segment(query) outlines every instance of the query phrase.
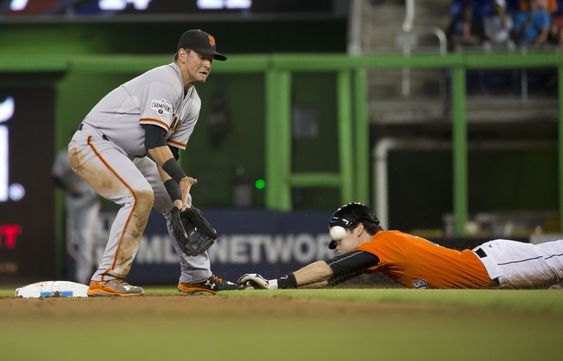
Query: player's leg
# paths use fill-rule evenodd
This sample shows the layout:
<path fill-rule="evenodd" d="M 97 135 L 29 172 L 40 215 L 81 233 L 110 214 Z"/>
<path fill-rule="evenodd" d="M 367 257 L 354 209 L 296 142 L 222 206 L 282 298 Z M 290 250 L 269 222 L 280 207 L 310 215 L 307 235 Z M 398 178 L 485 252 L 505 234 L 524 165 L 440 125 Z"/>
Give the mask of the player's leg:
<path fill-rule="evenodd" d="M 154 195 L 154 209 L 163 214 L 166 220 L 168 233 L 173 247 L 180 258 L 181 273 L 180 282 L 191 282 L 204 280 L 210 277 L 212 273 L 210 267 L 210 261 L 207 252 L 195 257 L 190 257 L 184 254 L 178 246 L 173 233 L 170 220 L 170 211 L 173 205 L 169 196 L 159 175 L 156 163 L 149 158 L 146 157 L 142 158 L 135 158 L 134 163 L 152 187 Z"/>
<path fill-rule="evenodd" d="M 543 254 L 545 261 L 557 276 L 559 278 L 558 283 L 563 282 L 563 240 L 555 240 L 555 241 L 540 243 L 535 245 L 540 251 Z"/>
<path fill-rule="evenodd" d="M 155 196 L 154 207 L 157 211 L 163 214 L 166 220 L 168 234 L 171 240 L 172 245 L 176 253 L 180 259 L 180 267 L 181 271 L 178 288 L 182 293 L 215 293 L 215 291 L 238 289 L 238 287 L 235 283 L 224 280 L 220 277 L 212 274 L 209 256 L 207 252 L 197 256 L 188 256 L 183 253 L 177 244 L 171 224 L 170 219 L 170 211 L 173 205 L 171 200 L 158 173 L 156 164 L 150 158 L 138 158 L 134 160 L 135 164 L 151 185 Z M 191 197 L 189 201 L 191 203 Z"/>
<path fill-rule="evenodd" d="M 508 240 L 499 240 L 488 241 L 474 250 L 481 249 L 487 257 L 480 257 L 490 275 L 492 272 L 498 279 L 501 288 L 546 288 L 558 281 L 557 277 L 545 261 L 542 251 L 532 244 Z"/>
<path fill-rule="evenodd" d="M 104 282 L 111 280 L 123 280 L 127 275 L 139 246 L 153 203 L 153 195 L 151 187 L 125 153 L 112 143 L 104 139 L 95 130 L 87 129 L 77 132 L 69 145 L 69 161 L 74 171 L 87 181 L 97 193 L 121 206 L 111 227 L 108 241 L 97 271 L 92 277 L 92 281 Z M 114 281 L 116 293 L 143 294 L 142 289 Z"/>

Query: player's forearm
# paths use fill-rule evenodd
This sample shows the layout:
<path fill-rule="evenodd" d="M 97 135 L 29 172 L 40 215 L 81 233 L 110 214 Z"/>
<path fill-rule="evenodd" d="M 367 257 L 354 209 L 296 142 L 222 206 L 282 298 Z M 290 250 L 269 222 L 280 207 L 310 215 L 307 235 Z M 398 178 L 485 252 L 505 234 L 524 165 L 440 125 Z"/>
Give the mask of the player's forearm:
<path fill-rule="evenodd" d="M 154 160 L 157 164 L 159 168 L 159 172 L 161 177 L 164 182 L 170 178 L 174 179 L 179 185 L 187 176 L 183 169 L 179 165 L 174 157 L 172 152 L 168 146 L 162 146 L 148 149 L 149 154 Z M 165 177 L 166 173 L 169 177 Z M 160 173 L 161 169 L 164 172 Z"/>
<path fill-rule="evenodd" d="M 178 208 L 184 208 L 189 206 L 189 193 L 192 185 L 197 183 L 197 179 L 192 178 L 187 176 L 181 167 L 177 163 L 168 145 L 149 149 L 148 152 L 157 164 L 159 174 L 174 204 Z"/>
<path fill-rule="evenodd" d="M 317 261 L 306 266 L 298 270 L 293 273 L 295 277 L 297 283 L 297 287 L 309 286 L 309 285 L 321 283 L 321 284 L 328 280 L 333 274 L 331 267 L 324 261 Z"/>
<path fill-rule="evenodd" d="M 170 149 L 167 145 L 163 146 L 162 146 L 149 149 L 148 152 L 152 159 L 161 167 L 169 160 L 174 158 L 174 157 Z"/>
<path fill-rule="evenodd" d="M 180 188 L 177 182 L 172 179 L 161 167 L 157 165 L 158 172 L 172 201 L 174 205 L 178 208 L 182 208 L 183 204 L 182 197 L 182 193 Z"/>

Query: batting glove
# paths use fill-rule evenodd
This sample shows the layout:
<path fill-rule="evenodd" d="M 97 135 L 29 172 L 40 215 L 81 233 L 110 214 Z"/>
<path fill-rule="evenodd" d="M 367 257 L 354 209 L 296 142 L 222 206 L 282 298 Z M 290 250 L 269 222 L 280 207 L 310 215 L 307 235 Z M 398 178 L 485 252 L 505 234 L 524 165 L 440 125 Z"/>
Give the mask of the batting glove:
<path fill-rule="evenodd" d="M 277 279 L 272 280 L 268 280 L 258 274 L 254 273 L 252 274 L 245 274 L 238 279 L 238 283 L 241 289 L 278 289 Z"/>

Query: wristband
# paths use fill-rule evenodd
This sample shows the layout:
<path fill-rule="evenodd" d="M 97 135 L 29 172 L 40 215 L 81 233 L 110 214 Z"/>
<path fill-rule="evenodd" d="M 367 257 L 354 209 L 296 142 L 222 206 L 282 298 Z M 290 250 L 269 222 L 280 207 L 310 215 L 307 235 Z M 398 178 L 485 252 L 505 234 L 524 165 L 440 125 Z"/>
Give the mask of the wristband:
<path fill-rule="evenodd" d="M 182 200 L 182 197 L 181 190 L 178 184 L 175 180 L 171 179 L 170 179 L 166 181 L 165 180 L 164 185 L 173 203 L 176 200 Z"/>
<path fill-rule="evenodd" d="M 181 167 L 179 166 L 174 158 L 171 158 L 165 162 L 162 166 L 162 169 L 169 175 L 178 183 L 185 177 L 187 176 Z"/>
<path fill-rule="evenodd" d="M 290 273 L 277 279 L 277 288 L 281 289 L 296 288 L 297 288 L 297 282 L 294 273 Z"/>

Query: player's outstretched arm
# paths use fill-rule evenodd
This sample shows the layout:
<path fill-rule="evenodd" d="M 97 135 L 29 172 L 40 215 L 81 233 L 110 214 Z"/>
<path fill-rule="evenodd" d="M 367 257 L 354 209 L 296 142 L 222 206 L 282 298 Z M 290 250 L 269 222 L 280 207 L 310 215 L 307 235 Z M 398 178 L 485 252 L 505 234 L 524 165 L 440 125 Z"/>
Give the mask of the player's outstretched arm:
<path fill-rule="evenodd" d="M 304 267 L 297 271 L 275 279 L 268 280 L 258 274 L 246 274 L 240 277 L 238 281 L 242 289 L 273 289 L 296 288 L 305 287 L 313 285 L 319 286 L 325 284 L 328 279 L 333 275 L 332 270 L 326 263 L 325 261 L 318 261 Z"/>
<path fill-rule="evenodd" d="M 317 261 L 298 270 L 293 273 L 296 279 L 298 287 L 309 286 L 315 284 L 321 284 L 323 283 L 333 276 L 333 272 L 330 266 L 324 261 Z"/>
<path fill-rule="evenodd" d="M 327 261 L 316 261 L 294 272 L 277 279 L 268 280 L 257 274 L 247 274 L 238 279 L 242 289 L 253 288 L 260 289 L 320 287 L 328 285 L 330 279 L 334 285 L 341 280 L 345 280 L 347 275 L 358 275 L 373 266 L 379 264 L 379 258 L 373 254 L 359 250 L 355 250 L 337 256 Z"/>

